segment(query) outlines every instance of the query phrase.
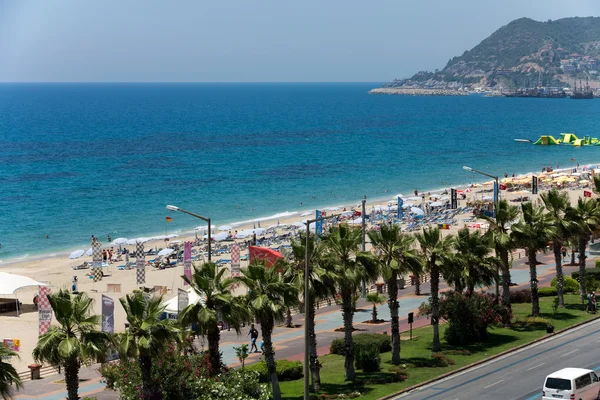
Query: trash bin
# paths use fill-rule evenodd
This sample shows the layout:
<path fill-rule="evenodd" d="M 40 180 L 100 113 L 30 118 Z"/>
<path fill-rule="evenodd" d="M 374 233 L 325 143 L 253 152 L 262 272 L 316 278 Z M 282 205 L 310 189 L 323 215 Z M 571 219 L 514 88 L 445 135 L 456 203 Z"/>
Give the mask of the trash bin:
<path fill-rule="evenodd" d="M 401 278 L 397 281 L 398 290 L 399 289 L 401 290 L 405 288 L 406 283 L 405 279 Z"/>
<path fill-rule="evenodd" d="M 30 364 L 32 365 L 28 365 L 28 367 L 30 370 L 31 376 L 31 380 L 37 380 L 41 379 L 41 369 L 42 365 L 38 364 Z"/>

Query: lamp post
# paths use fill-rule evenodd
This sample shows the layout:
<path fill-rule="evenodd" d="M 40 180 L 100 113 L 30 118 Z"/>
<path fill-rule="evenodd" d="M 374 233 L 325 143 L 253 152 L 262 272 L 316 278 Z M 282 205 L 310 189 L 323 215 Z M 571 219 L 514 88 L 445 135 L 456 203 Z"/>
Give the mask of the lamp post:
<path fill-rule="evenodd" d="M 362 251 L 365 252 L 366 250 L 366 197 L 365 195 L 361 202 L 362 212 Z M 361 296 L 364 300 L 366 297 L 366 283 L 364 279 L 361 284 Z"/>
<path fill-rule="evenodd" d="M 165 207 L 169 210 L 174 211 L 178 211 L 206 221 L 208 224 L 208 261 L 210 264 L 211 260 L 211 219 L 180 208 L 176 206 L 170 205 L 168 205 Z"/>
<path fill-rule="evenodd" d="M 309 356 L 310 342 L 309 335 L 308 312 L 310 304 L 309 289 L 310 280 L 309 251 L 310 224 L 336 217 L 339 215 L 331 215 L 317 218 L 306 221 L 305 255 L 304 297 L 305 319 L 304 328 L 305 326 L 304 333 L 305 348 L 304 357 L 304 400 L 309 400 L 309 394 L 310 390 L 309 381 Z"/>
<path fill-rule="evenodd" d="M 463 166 L 464 170 L 477 173 L 494 179 L 495 181 L 494 200 L 494 204 L 495 208 L 496 209 L 498 201 L 499 189 L 499 180 L 498 176 L 496 176 L 480 171 L 479 171 L 467 166 Z M 495 216 L 495 210 L 494 211 L 494 218 Z"/>

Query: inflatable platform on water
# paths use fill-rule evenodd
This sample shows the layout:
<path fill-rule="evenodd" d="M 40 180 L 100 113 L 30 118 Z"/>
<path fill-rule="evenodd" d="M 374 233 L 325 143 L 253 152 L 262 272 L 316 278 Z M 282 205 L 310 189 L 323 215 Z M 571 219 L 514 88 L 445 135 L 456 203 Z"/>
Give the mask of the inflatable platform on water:
<path fill-rule="evenodd" d="M 550 135 L 545 135 L 541 136 L 537 141 L 533 142 L 534 145 L 570 145 L 578 147 L 583 146 L 600 146 L 600 142 L 598 138 L 593 138 L 590 136 L 585 136 L 582 138 L 578 138 L 575 134 L 571 133 L 561 133 L 561 137 L 557 139 Z M 520 139 L 517 141 L 521 141 Z"/>

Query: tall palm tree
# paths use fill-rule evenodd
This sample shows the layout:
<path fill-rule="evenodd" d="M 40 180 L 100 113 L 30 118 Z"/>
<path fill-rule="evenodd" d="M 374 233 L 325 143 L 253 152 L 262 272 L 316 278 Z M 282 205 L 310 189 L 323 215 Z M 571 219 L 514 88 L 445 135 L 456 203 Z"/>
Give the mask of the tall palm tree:
<path fill-rule="evenodd" d="M 545 207 L 552 218 L 552 223 L 555 227 L 554 234 L 552 238 L 553 246 L 553 251 L 556 269 L 558 306 L 564 308 L 564 297 L 563 292 L 564 284 L 564 280 L 562 268 L 562 248 L 565 242 L 573 230 L 573 223 L 567 217 L 566 213 L 570 203 L 569 197 L 567 192 L 561 192 L 555 189 L 551 190 L 540 195 Z"/>
<path fill-rule="evenodd" d="M 573 235 L 578 239 L 579 267 L 580 274 L 579 278 L 581 299 L 585 299 L 586 292 L 585 283 L 586 248 L 591 236 L 592 232 L 600 226 L 600 208 L 596 199 L 585 199 L 579 198 L 576 206 L 571 207 L 567 210 L 566 217 L 574 223 Z"/>
<path fill-rule="evenodd" d="M 316 332 L 315 331 L 315 315 L 318 302 L 335 296 L 335 285 L 334 276 L 331 270 L 327 268 L 327 264 L 321 263 L 322 247 L 318 245 L 313 234 L 308 237 L 308 256 L 310 272 L 309 275 L 309 297 L 308 302 L 304 298 L 305 308 L 305 322 L 308 326 L 310 347 L 309 352 L 311 378 L 313 390 L 317 391 L 321 390 L 320 372 L 321 366 L 318 360 Z M 292 253 L 294 261 L 287 264 L 284 273 L 284 278 L 294 285 L 303 298 L 305 289 L 306 233 L 301 233 L 298 240 L 292 239 L 291 244 Z"/>
<path fill-rule="evenodd" d="M 117 336 L 119 353 L 120 357 L 128 357 L 137 358 L 140 365 L 142 377 L 142 394 L 144 399 L 153 400 L 160 400 L 162 396 L 152 377 L 152 364 L 162 353 L 164 346 L 173 343 L 177 343 L 179 330 L 176 326 L 174 320 L 161 318 L 165 308 L 162 296 L 148 296 L 140 292 L 134 292 L 119 299 L 124 310 L 129 327 Z"/>
<path fill-rule="evenodd" d="M 499 264 L 496 257 L 490 256 L 493 244 L 491 236 L 478 231 L 472 232 L 466 227 L 459 230 L 455 238 L 454 245 L 457 261 L 461 268 L 459 269 L 458 284 L 457 291 L 462 292 L 462 289 L 466 288 L 469 295 L 473 293 L 476 286 L 491 286 L 498 278 L 496 272 L 496 268 Z"/>
<path fill-rule="evenodd" d="M 516 221 L 519 215 L 519 211 L 518 207 L 509 204 L 507 200 L 501 200 L 495 205 L 496 217 L 493 218 L 486 216 L 479 217 L 487 221 L 489 225 L 488 234 L 492 236 L 493 241 L 496 253 L 500 261 L 500 268 L 502 275 L 502 302 L 505 307 L 511 308 L 510 297 L 510 286 L 511 280 L 509 254 L 516 247 L 512 239 L 509 228 L 512 223 Z M 510 321 L 505 321 L 505 323 L 510 323 Z"/>
<path fill-rule="evenodd" d="M 346 380 L 355 380 L 354 357 L 353 326 L 354 304 L 353 297 L 357 292 L 362 281 L 374 281 L 378 275 L 378 266 L 376 260 L 369 254 L 359 251 L 362 241 L 362 237 L 360 229 L 351 228 L 347 223 L 332 227 L 324 239 L 325 252 L 324 259 L 334 271 L 337 286 L 341 295 L 344 326 L 345 372 Z"/>
<path fill-rule="evenodd" d="M 2 343 L 0 343 L 0 395 L 4 400 L 12 399 L 15 387 L 17 389 L 24 387 L 15 368 L 10 362 L 10 358 L 13 357 L 19 358 L 18 354 Z"/>
<path fill-rule="evenodd" d="M 223 278 L 226 269 L 219 269 L 215 263 L 194 264 L 191 279 L 185 276 L 181 276 L 199 296 L 199 301 L 186 307 L 180 314 L 180 320 L 186 325 L 197 323 L 197 333 L 207 338 L 209 355 L 212 373 L 217 374 L 221 372 L 221 357 L 219 349 L 220 333 L 219 322 L 222 321 L 232 327 L 239 335 L 242 322 L 248 321 L 248 313 L 239 301 L 235 301 L 231 293 L 232 286 L 235 282 L 233 278 Z"/>
<path fill-rule="evenodd" d="M 111 343 L 111 337 L 107 332 L 102 332 L 97 329 L 101 322 L 101 316 L 92 314 L 93 299 L 89 298 L 85 293 L 72 294 L 67 290 L 63 289 L 54 294 L 49 294 L 48 299 L 59 326 L 51 326 L 46 333 L 39 337 L 38 342 L 33 351 L 33 357 L 37 362 L 50 364 L 64 369 L 65 381 L 69 400 L 78 400 L 79 372 L 81 364 L 87 364 L 103 360 Z"/>
<path fill-rule="evenodd" d="M 431 294 L 431 302 L 432 312 L 431 321 L 433 328 L 432 352 L 439 352 L 441 348 L 439 332 L 439 319 L 440 315 L 439 304 L 439 291 L 440 275 L 455 265 L 451 253 L 454 240 L 451 235 L 443 237 L 439 228 L 435 227 L 424 228 L 422 232 L 416 234 L 416 238 L 419 243 L 426 270 L 430 272 Z"/>
<path fill-rule="evenodd" d="M 264 344 L 263 351 L 272 386 L 274 400 L 281 400 L 281 393 L 276 370 L 275 353 L 272 341 L 272 334 L 276 321 L 283 320 L 286 310 L 298 303 L 298 295 L 297 288 L 291 283 L 283 279 L 275 266 L 267 268 L 263 261 L 254 261 L 246 268 L 240 269 L 243 275 L 234 279 L 238 282 L 244 284 L 248 290 L 246 297 L 247 305 L 256 319 L 260 324 Z"/>
<path fill-rule="evenodd" d="M 555 235 L 555 227 L 552 220 L 552 216 L 544 211 L 544 206 L 534 205 L 531 201 L 521 204 L 522 214 L 520 221 L 511 227 L 513 236 L 517 244 L 527 250 L 530 273 L 530 282 L 532 301 L 532 316 L 539 316 L 540 311 L 537 281 L 537 252 L 541 250 L 545 251 L 547 244 Z"/>
<path fill-rule="evenodd" d="M 418 271 L 421 267 L 421 263 L 417 253 L 413 246 L 415 241 L 414 236 L 401 233 L 399 225 L 392 225 L 382 224 L 379 230 L 375 230 L 368 232 L 369 239 L 378 253 L 378 257 L 380 261 L 381 273 L 386 281 L 388 289 L 388 303 L 390 311 L 391 321 L 392 363 L 396 365 L 400 365 L 400 351 L 401 349 L 399 323 L 398 279 L 408 273 Z"/>

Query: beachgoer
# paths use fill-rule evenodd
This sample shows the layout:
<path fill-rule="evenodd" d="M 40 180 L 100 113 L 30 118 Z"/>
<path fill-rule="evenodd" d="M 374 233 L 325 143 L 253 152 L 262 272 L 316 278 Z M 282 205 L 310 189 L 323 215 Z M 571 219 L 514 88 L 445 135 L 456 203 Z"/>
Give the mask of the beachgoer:
<path fill-rule="evenodd" d="M 109 234 L 107 237 L 107 240 L 110 244 L 111 240 L 111 236 Z"/>
<path fill-rule="evenodd" d="M 33 303 L 35 307 L 35 309 L 38 309 L 39 299 L 39 295 L 37 294 L 35 294 L 33 298 Z"/>
<path fill-rule="evenodd" d="M 418 191 L 416 188 L 414 191 L 414 195 L 417 196 L 418 196 Z"/>
<path fill-rule="evenodd" d="M 251 328 L 248 334 L 250 336 L 251 340 L 251 346 L 250 351 L 251 353 L 253 348 L 255 352 L 259 352 L 259 351 L 256 345 L 256 341 L 258 337 L 258 333 L 259 334 L 254 325 L 253 323 L 251 326 Z"/>
<path fill-rule="evenodd" d="M 49 235 L 47 233 L 46 235 L 46 239 L 49 239 Z"/>
<path fill-rule="evenodd" d="M 95 235 L 91 235 L 91 240 L 93 244 L 96 240 L 97 239 L 93 236 Z"/>

